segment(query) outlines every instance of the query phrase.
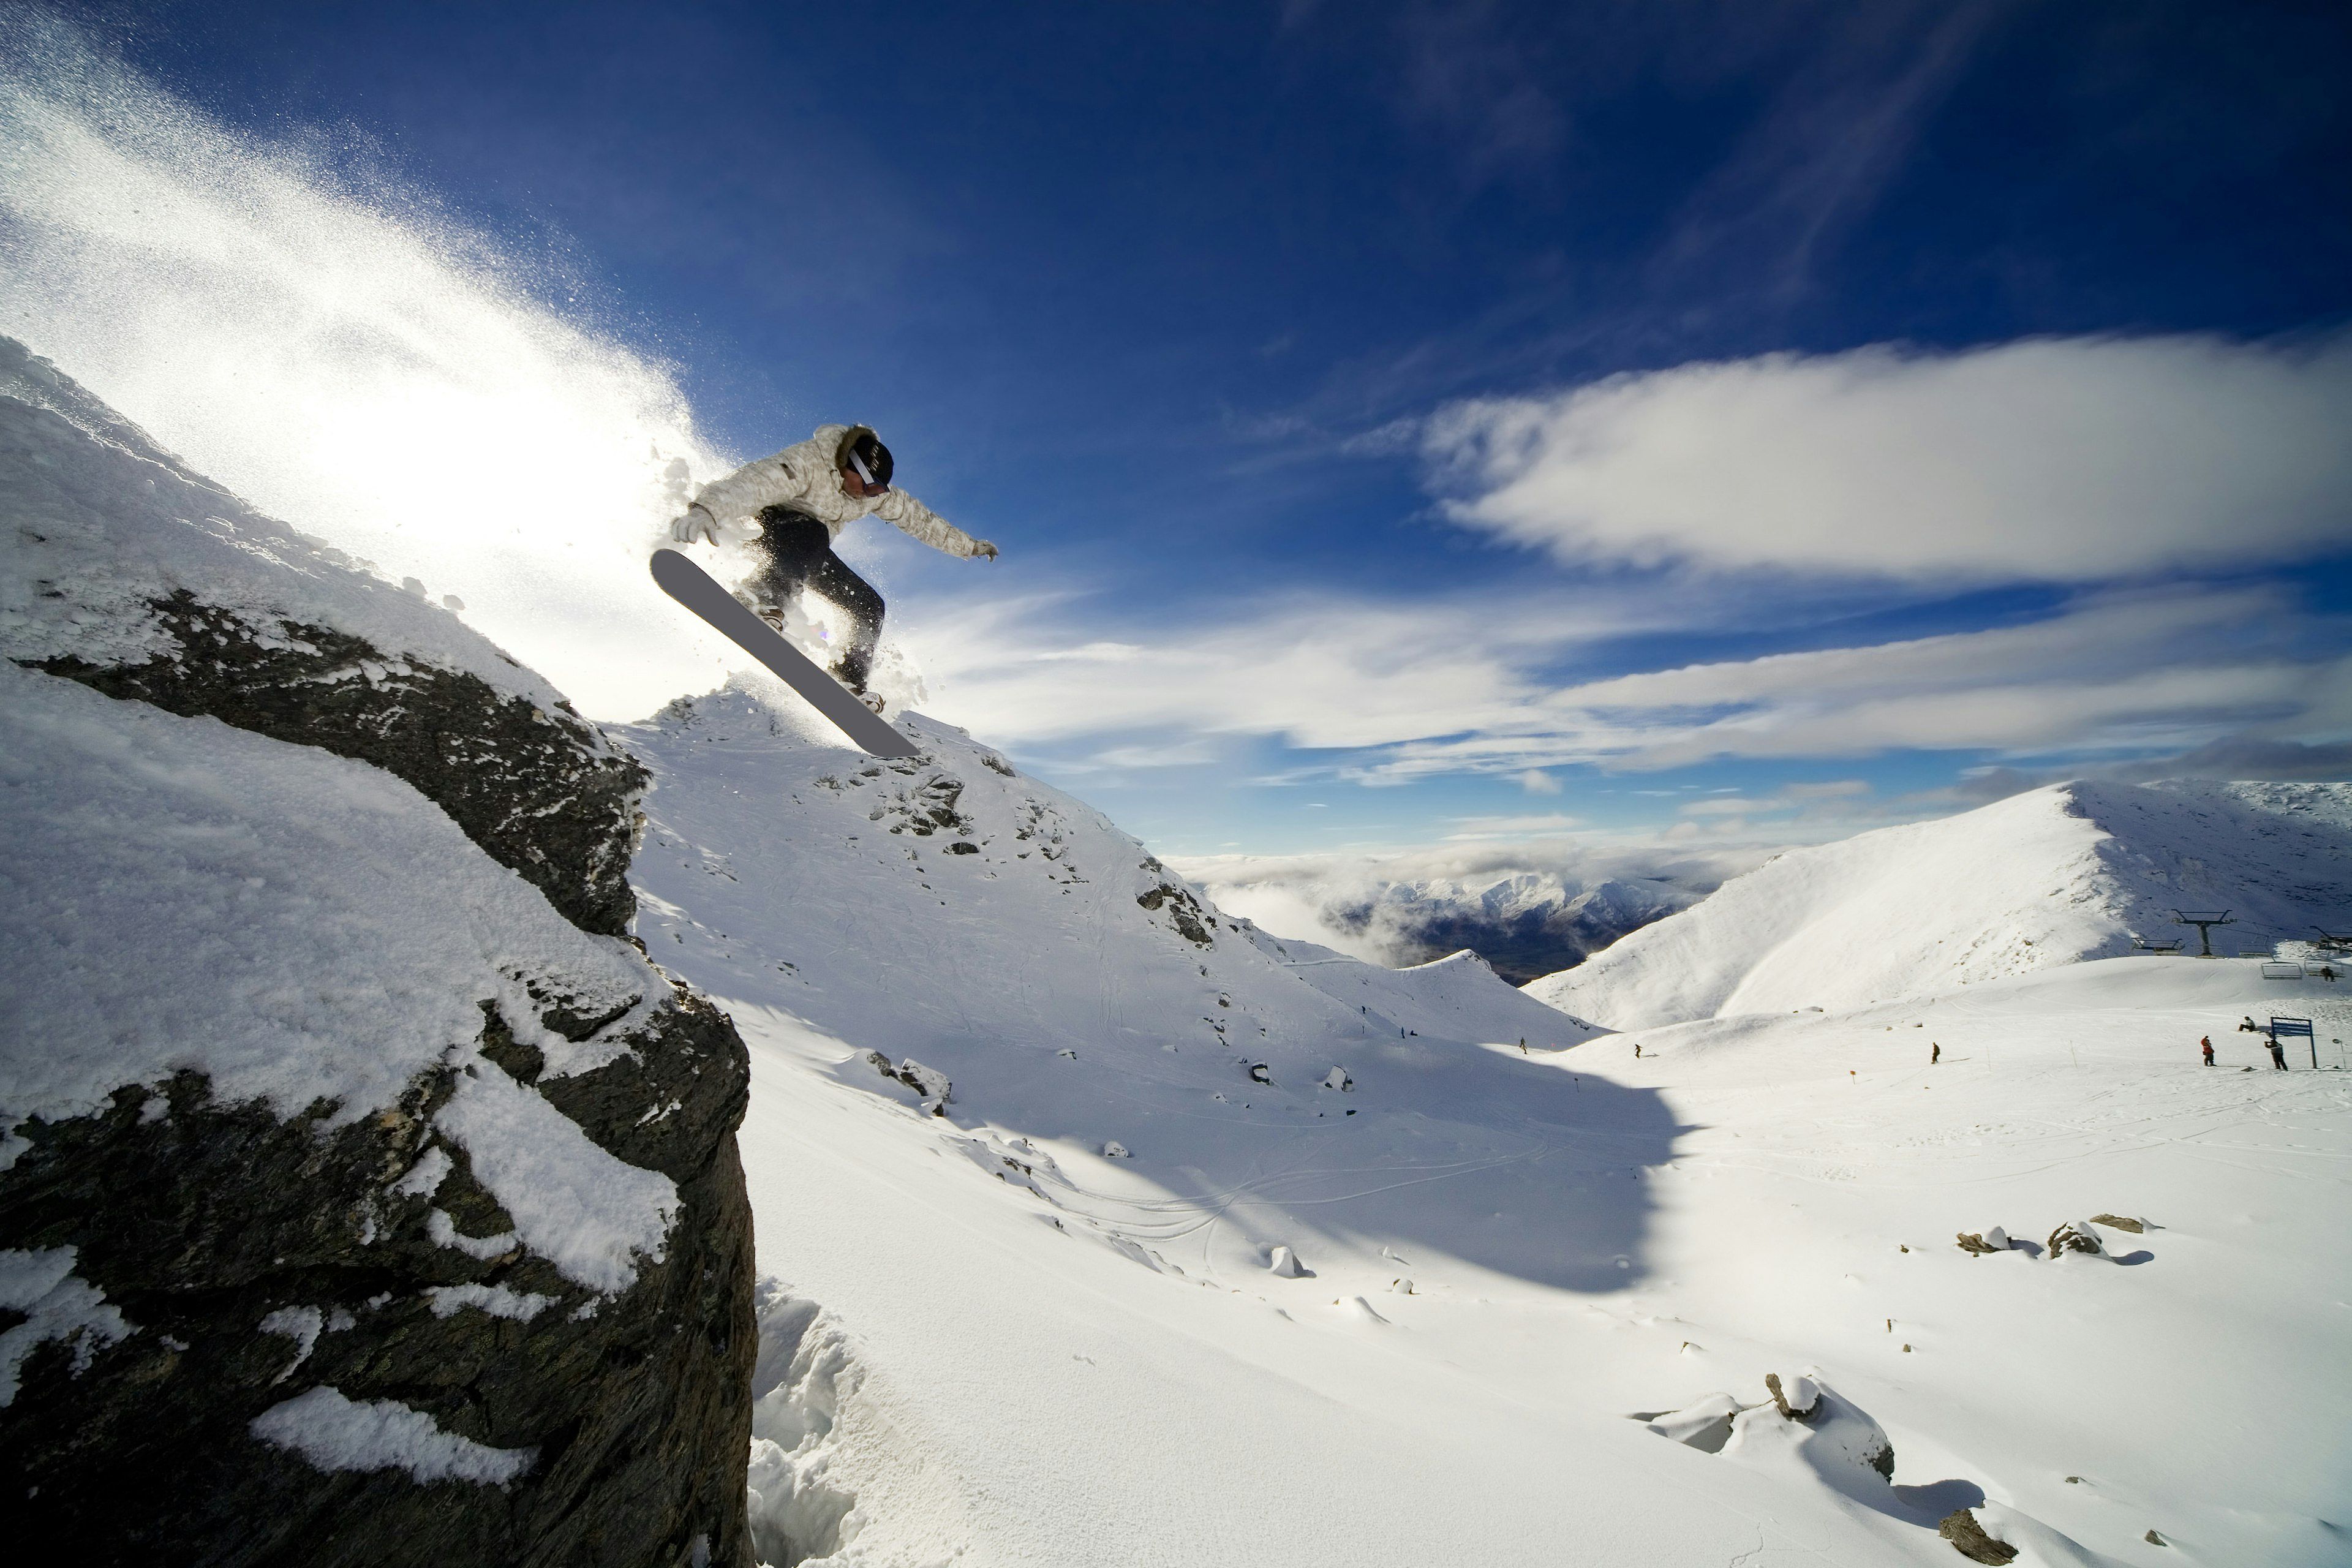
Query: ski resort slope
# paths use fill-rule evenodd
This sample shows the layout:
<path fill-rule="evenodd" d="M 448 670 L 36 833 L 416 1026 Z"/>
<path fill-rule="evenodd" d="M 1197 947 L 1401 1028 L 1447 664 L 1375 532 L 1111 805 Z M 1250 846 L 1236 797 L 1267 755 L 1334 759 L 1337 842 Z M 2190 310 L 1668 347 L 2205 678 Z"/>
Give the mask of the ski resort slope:
<path fill-rule="evenodd" d="M 2175 924 L 2175 910 L 2232 910 L 2238 924 L 2215 931 L 2218 953 L 2312 935 L 2312 923 L 2344 919 L 2352 900 L 2352 785 L 2176 782 L 2148 786 L 2074 782 L 2028 792 L 1955 817 L 1877 830 L 1838 843 L 1790 851 L 1729 882 L 1701 904 L 1630 934 L 1580 966 L 1529 983 L 1528 994 L 1617 1028 L 1812 1007 L 1840 1012 L 2130 952 L 2134 936 L 2198 942 L 2194 930 Z"/>
<path fill-rule="evenodd" d="M 2032 1563 L 2139 1563 L 2158 1528 L 2193 1563 L 2339 1562 L 2344 1384 L 2329 1358 L 2344 1330 L 2344 1078 L 2192 1071 L 2186 1043 L 2259 1005 L 2254 965 L 2105 964 L 1972 991 L 1942 1042 L 1960 1056 L 1997 1039 L 1998 1073 L 1969 1060 L 1921 1078 L 1927 1036 L 1872 1015 L 1690 1025 L 1631 1044 L 1545 1011 L 1468 958 L 1391 973 L 1222 917 L 1104 819 L 944 727 L 908 720 L 929 757 L 892 767 L 804 738 L 747 689 L 726 690 L 621 736 L 656 774 L 637 869 L 643 939 L 661 963 L 721 998 L 751 1046 L 755 1089 L 741 1138 L 767 1286 L 752 1470 L 755 1528 L 767 1561 L 872 1563 L 1948 1563 L 1937 1522 L 1964 1506 Z M 2022 1236 L 2119 1206 L 2154 1218 L 2147 1262 L 1969 1257 L 1951 1235 L 2004 1223 Z M 1673 1440 L 1645 1417 L 1722 1395 L 1743 1411 L 1720 1453 Z M 1813 1371 L 1830 1393 L 1814 1426 L 1782 1421 L 1761 1380 Z M 1892 1483 L 1855 1457 L 1882 1427 L 1895 1452 Z M 2064 990 L 2116 967 L 2121 987 Z"/>

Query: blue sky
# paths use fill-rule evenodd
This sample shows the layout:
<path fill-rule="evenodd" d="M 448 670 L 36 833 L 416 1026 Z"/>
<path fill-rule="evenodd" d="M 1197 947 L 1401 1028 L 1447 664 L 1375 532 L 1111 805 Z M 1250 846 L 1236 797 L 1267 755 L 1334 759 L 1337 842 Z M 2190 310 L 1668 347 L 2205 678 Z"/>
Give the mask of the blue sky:
<path fill-rule="evenodd" d="M 1788 841 L 1963 805 L 2030 780 L 2088 770 L 2345 777 L 2352 759 L 2352 208 L 2341 172 L 2352 149 L 2352 14 L 2336 5 L 2098 4 L 810 6 L 208 4 L 87 9 L 128 60 L 228 124 L 321 153 L 392 200 L 436 209 L 528 263 L 543 299 L 670 368 L 712 443 L 748 458 L 842 417 L 881 428 L 907 488 L 1006 552 L 974 567 L 869 534 L 848 550 L 883 585 L 945 713 L 1178 855 L 1628 837 Z"/>

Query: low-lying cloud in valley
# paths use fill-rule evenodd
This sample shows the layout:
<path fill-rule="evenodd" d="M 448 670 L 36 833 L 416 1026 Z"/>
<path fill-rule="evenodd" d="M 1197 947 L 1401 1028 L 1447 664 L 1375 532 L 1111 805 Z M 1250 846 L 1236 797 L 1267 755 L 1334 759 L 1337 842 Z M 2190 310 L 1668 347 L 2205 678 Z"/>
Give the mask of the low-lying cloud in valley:
<path fill-rule="evenodd" d="M 1684 849 L 1658 846 L 1602 849 L 1580 845 L 1437 847 L 1384 855 L 1228 856 L 1178 858 L 1171 863 L 1203 886 L 1220 907 L 1279 935 L 1317 942 L 1368 961 L 1398 967 L 1426 963 L 1465 948 L 1476 952 L 1513 984 L 1573 966 L 1625 933 L 1690 905 L 1765 856 L 1749 847 Z"/>

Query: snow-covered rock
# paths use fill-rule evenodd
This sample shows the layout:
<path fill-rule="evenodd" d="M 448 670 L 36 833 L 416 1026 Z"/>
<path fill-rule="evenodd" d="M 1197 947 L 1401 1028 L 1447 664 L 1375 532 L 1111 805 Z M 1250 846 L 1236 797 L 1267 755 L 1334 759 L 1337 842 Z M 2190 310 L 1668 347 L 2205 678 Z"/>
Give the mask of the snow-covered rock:
<path fill-rule="evenodd" d="M 676 985 L 618 933 L 637 769 L 545 689 L 437 609 L 327 557 L 174 464 L 45 366 L 0 348 L 0 1468 L 12 1478 L 11 1544 L 42 1558 L 367 1563 L 615 1560 L 740 1562 L 751 1342 L 750 1216 L 733 1138 L 748 1087 L 744 1046 L 723 1014 Z"/>
<path fill-rule="evenodd" d="M 2133 951 L 2133 938 L 2179 938 L 2175 910 L 2232 910 L 2238 923 L 2215 932 L 2225 951 L 2307 934 L 2310 924 L 2336 917 L 2352 879 L 2352 784 L 2171 783 L 2142 785 L 2074 782 L 2034 790 L 1952 818 L 1876 830 L 1843 842 L 1790 851 L 1726 884 L 1705 901 L 1633 933 L 1576 968 L 1530 983 L 1528 994 L 1613 1028 L 1646 1027 L 1699 1018 L 1824 1007 L 1835 1013 Z"/>
<path fill-rule="evenodd" d="M 250 507 L 194 472 L 21 343 L 0 336 L 0 495 L 9 526 L 0 532 L 0 658 L 186 715 L 207 714 L 241 728 L 364 761 L 407 782 L 443 807 L 492 858 L 518 871 L 583 929 L 620 935 L 633 912 L 625 876 L 644 773 L 546 684 L 443 609 Z"/>

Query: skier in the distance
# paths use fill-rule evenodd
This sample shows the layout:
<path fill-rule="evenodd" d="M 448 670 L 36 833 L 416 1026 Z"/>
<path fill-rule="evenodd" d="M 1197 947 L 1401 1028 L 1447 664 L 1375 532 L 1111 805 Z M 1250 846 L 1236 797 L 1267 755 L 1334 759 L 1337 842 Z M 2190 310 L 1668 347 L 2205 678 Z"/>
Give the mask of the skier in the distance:
<path fill-rule="evenodd" d="M 893 457 L 869 426 L 835 425 L 821 426 L 811 437 L 704 486 L 669 531 L 678 543 L 747 539 L 746 519 L 757 518 L 765 566 L 751 585 L 753 610 L 781 632 L 791 597 L 804 586 L 840 607 L 853 621 L 852 634 L 830 670 L 878 713 L 881 702 L 866 691 L 886 609 L 881 595 L 835 554 L 833 544 L 846 523 L 870 513 L 881 517 L 922 543 L 957 557 L 995 559 L 998 547 L 956 529 L 907 492 L 892 488 Z"/>

